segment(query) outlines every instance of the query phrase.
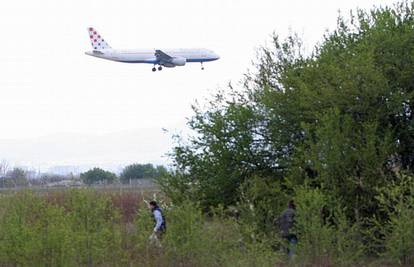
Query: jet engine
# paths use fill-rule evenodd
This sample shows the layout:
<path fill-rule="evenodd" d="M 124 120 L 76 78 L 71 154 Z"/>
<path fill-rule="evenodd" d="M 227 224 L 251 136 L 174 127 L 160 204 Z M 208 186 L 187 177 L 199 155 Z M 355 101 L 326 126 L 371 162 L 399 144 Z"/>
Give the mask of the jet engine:
<path fill-rule="evenodd" d="M 168 68 L 173 68 L 177 66 L 184 66 L 186 63 L 186 59 L 182 57 L 174 57 L 170 59 L 164 61 L 164 60 L 160 62 L 160 66 L 161 65 Z"/>
<path fill-rule="evenodd" d="M 175 57 L 171 59 L 170 63 L 176 66 L 184 66 L 186 63 L 186 59 L 182 57 Z"/>

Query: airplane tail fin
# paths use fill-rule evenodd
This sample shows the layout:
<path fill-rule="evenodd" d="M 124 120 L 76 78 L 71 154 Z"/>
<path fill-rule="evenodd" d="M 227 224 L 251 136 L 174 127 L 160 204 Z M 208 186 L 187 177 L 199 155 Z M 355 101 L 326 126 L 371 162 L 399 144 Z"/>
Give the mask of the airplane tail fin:
<path fill-rule="evenodd" d="M 103 38 L 93 27 L 89 27 L 88 30 L 89 36 L 91 43 L 92 46 L 94 50 L 98 50 L 109 49 L 111 48 L 108 44 Z"/>

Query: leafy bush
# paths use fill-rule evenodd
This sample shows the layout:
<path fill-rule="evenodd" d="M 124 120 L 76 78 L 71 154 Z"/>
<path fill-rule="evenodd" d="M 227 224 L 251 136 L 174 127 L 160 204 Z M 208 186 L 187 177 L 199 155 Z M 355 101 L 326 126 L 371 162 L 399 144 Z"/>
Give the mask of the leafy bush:
<path fill-rule="evenodd" d="M 73 258 L 74 254 L 73 247 L 71 246 L 72 234 L 70 230 L 70 226 L 65 219 L 65 214 L 63 208 L 58 206 L 48 205 L 45 200 L 29 192 L 18 193 L 8 198 L 3 198 L 3 211 L 0 223 L 0 263 L 7 265 L 38 266 L 69 266 L 74 264 Z"/>
<path fill-rule="evenodd" d="M 385 251 L 383 254 L 386 260 L 392 263 L 406 266 L 410 266 L 414 265 L 414 177 L 403 174 L 401 174 L 398 181 L 390 183 L 388 187 L 381 190 L 381 193 L 378 198 L 382 205 L 382 207 L 389 217 L 387 224 L 382 227 L 383 231 Z"/>
<path fill-rule="evenodd" d="M 57 204 L 45 197 L 28 191 L 5 196 L 1 205 L 0 232 L 0 265 L 39 266 L 52 266 L 99 265 L 111 262 L 119 263 L 119 259 L 122 259 L 118 211 L 114 209 L 108 197 L 84 190 L 74 190 L 65 193 L 64 201 Z"/>
<path fill-rule="evenodd" d="M 79 264 L 97 265 L 102 264 L 115 258 L 120 258 L 120 232 L 118 224 L 120 219 L 118 211 L 114 208 L 108 197 L 100 194 L 94 193 L 90 191 L 80 191 L 76 190 L 71 192 L 68 199 L 69 208 L 68 218 L 71 224 L 72 230 L 74 237 L 73 243 L 76 250 L 77 260 Z"/>
<path fill-rule="evenodd" d="M 94 168 L 86 172 L 80 174 L 81 179 L 84 183 L 89 185 L 99 183 L 112 183 L 116 182 L 117 178 L 116 174 L 113 173 L 99 168 Z"/>
<path fill-rule="evenodd" d="M 347 219 L 341 205 L 331 199 L 318 189 L 310 189 L 306 186 L 296 188 L 295 195 L 295 201 L 297 205 L 295 230 L 298 237 L 297 253 L 298 259 L 301 264 L 313 264 L 319 266 L 351 266 L 359 262 L 364 255 L 365 248 L 362 242 L 361 234 L 360 223 L 356 222 L 352 223 Z"/>
<path fill-rule="evenodd" d="M 414 26 L 414 5 L 408 1 L 403 1 L 390 7 L 374 8 L 368 11 L 358 10 L 347 17 L 340 16 L 335 30 L 327 32 L 311 53 L 304 51 L 303 42 L 295 33 L 283 40 L 274 34 L 269 46 L 259 50 L 254 69 L 245 75 L 244 83 L 236 89 L 231 86 L 213 96 L 205 106 L 194 105 L 194 113 L 187 123 L 193 134 L 185 138 L 177 138 L 176 145 L 171 153 L 176 169 L 173 175 L 167 176 L 163 184 L 171 186 L 165 192 L 174 199 L 189 195 L 205 209 L 222 205 L 226 206 L 235 205 L 241 198 L 240 185 L 256 177 L 268 177 L 281 183 L 283 192 L 290 195 L 289 190 L 306 182 L 310 185 L 334 193 L 336 198 L 341 199 L 348 219 L 358 221 L 380 215 L 379 204 L 376 198 L 377 188 L 386 187 L 395 177 L 394 170 L 399 167 L 414 172 L 414 128 L 412 124 L 414 94 L 412 77 L 414 76 L 414 40 L 412 30 Z"/>
<path fill-rule="evenodd" d="M 274 223 L 274 221 L 284 209 L 288 200 L 288 195 L 282 188 L 281 182 L 275 179 L 253 176 L 243 183 L 240 188 L 240 200 L 237 206 L 237 215 L 243 223 L 256 227 L 258 233 L 275 234 L 277 229 Z"/>
<path fill-rule="evenodd" d="M 160 165 L 155 167 L 151 164 L 133 164 L 125 167 L 120 175 L 120 179 L 122 183 L 128 183 L 132 180 L 140 179 L 145 178 L 156 178 L 167 173 L 167 169 L 164 167 Z"/>
<path fill-rule="evenodd" d="M 189 263 L 193 266 L 272 266 L 279 261 L 279 255 L 273 251 L 265 239 L 255 235 L 253 231 L 249 231 L 249 226 L 239 224 L 233 219 L 215 216 L 207 218 L 201 213 L 201 209 L 189 201 L 183 204 L 175 207 L 167 212 L 167 218 L 169 218 L 168 231 L 164 244 L 169 262 L 176 263 L 172 266 Z"/>

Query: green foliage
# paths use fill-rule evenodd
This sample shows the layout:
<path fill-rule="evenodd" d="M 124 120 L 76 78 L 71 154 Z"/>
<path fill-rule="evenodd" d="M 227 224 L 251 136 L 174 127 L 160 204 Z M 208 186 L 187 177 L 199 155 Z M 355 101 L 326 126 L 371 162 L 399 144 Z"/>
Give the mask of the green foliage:
<path fill-rule="evenodd" d="M 299 184 L 304 180 L 310 180 L 311 185 L 323 185 L 324 190 L 335 196 L 341 197 L 350 209 L 348 215 L 357 220 L 369 215 L 373 211 L 378 209 L 378 202 L 374 199 L 377 192 L 376 188 L 385 186 L 391 177 L 384 166 L 392 152 L 389 132 L 384 133 L 386 136 L 378 135 L 378 131 L 382 131 L 376 123 L 367 122 L 358 129 L 350 115 L 342 114 L 337 108 L 323 114 L 319 119 L 318 128 L 311 130 L 313 126 L 307 125 L 305 128 L 307 132 L 314 132 L 311 138 L 306 140 L 301 148 L 297 149 L 296 161 L 288 179 Z"/>
<path fill-rule="evenodd" d="M 45 201 L 29 192 L 24 192 L 17 194 L 9 199 L 3 198 L 4 203 L 2 207 L 2 219 L 0 223 L 0 246 L 1 250 L 0 257 L 0 262 L 4 264 L 27 266 L 33 265 L 35 261 L 37 266 L 71 266 L 70 259 L 73 255 L 69 245 L 71 236 L 67 224 L 64 219 L 62 208 L 47 205 Z"/>
<path fill-rule="evenodd" d="M 297 209 L 295 218 L 296 222 L 294 231 L 297 235 L 299 241 L 297 246 L 298 260 L 301 264 L 307 264 L 319 266 L 327 266 L 331 265 L 338 266 L 352 266 L 360 261 L 364 254 L 365 250 L 360 233 L 361 230 L 359 221 L 352 223 L 345 217 L 341 206 L 330 199 L 319 189 L 310 189 L 305 186 L 298 188 L 295 192 L 295 201 L 297 205 Z"/>
<path fill-rule="evenodd" d="M 140 206 L 134 222 L 124 222 L 120 217 L 121 210 L 115 206 L 111 194 L 87 190 L 70 190 L 47 196 L 27 191 L 2 196 L 0 204 L 0 266 L 178 266 L 272 266 L 280 262 L 281 256 L 271 248 L 271 239 L 265 236 L 259 236 L 249 224 L 226 217 L 221 211 L 206 217 L 199 206 L 189 201 L 180 206 L 162 205 L 167 219 L 167 233 L 161 241 L 162 247 L 159 247 L 148 239 L 155 225 L 148 207 Z"/>
<path fill-rule="evenodd" d="M 37 194 L 27 191 L 4 195 L 0 204 L 0 266 L 100 266 L 104 265 L 119 266 L 129 265 L 150 266 L 273 266 L 283 263 L 283 243 L 277 235 L 269 230 L 263 231 L 257 230 L 264 225 L 255 216 L 262 218 L 263 214 L 257 211 L 260 206 L 266 207 L 280 204 L 262 201 L 258 192 L 277 194 L 277 186 L 261 184 L 262 179 L 256 178 L 258 184 L 249 186 L 252 192 L 244 192 L 246 199 L 246 206 L 240 205 L 237 217 L 228 216 L 229 212 L 221 207 L 213 210 L 208 215 L 204 214 L 199 206 L 190 201 L 183 201 L 182 205 L 163 205 L 168 227 L 160 249 L 148 240 L 155 223 L 147 207 L 141 206 L 132 225 L 120 219 L 121 209 L 112 204 L 114 200 L 110 195 L 89 190 L 71 190 L 52 196 Z M 297 234 L 299 242 L 296 248 L 296 256 L 288 262 L 300 266 L 354 266 L 364 261 L 366 246 L 361 223 L 350 220 L 340 201 L 333 198 L 322 189 L 315 189 L 305 185 L 294 189 L 294 200 L 297 205 L 296 216 L 296 224 L 293 232 Z M 387 224 L 380 224 L 383 249 L 383 260 L 384 264 L 411 266 L 413 262 L 413 229 L 414 180 L 412 176 L 403 175 L 380 191 L 378 198 L 383 213 L 389 214 Z M 283 207 L 276 207 L 272 214 L 279 214 Z"/>
<path fill-rule="evenodd" d="M 241 88 L 235 89 L 230 85 L 227 92 L 220 91 L 205 106 L 195 105 L 193 117 L 187 123 L 194 134 L 186 138 L 176 137 L 176 146 L 171 153 L 176 169 L 160 179 L 161 189 L 177 204 L 189 199 L 198 203 L 203 210 L 213 210 L 218 207 L 237 207 L 239 219 L 248 225 L 255 235 L 275 233 L 271 222 L 281 211 L 287 200 L 294 197 L 298 204 L 296 229 L 299 236 L 298 253 L 299 264 L 336 265 L 354 265 L 364 256 L 383 253 L 393 264 L 413 265 L 413 191 L 407 181 L 403 183 L 397 172 L 404 171 L 411 177 L 414 171 L 414 37 L 414 2 L 403 1 L 391 7 L 375 8 L 369 11 L 357 10 L 346 17 L 339 16 L 336 30 L 327 32 L 311 53 L 305 52 L 303 42 L 295 33 L 283 40 L 274 34 L 270 47 L 261 48 L 253 70 L 246 74 Z"/>
<path fill-rule="evenodd" d="M 122 172 L 120 176 L 120 179 L 122 183 L 127 183 L 131 181 L 132 180 L 144 178 L 156 178 L 162 175 L 168 174 L 167 173 L 167 171 L 165 167 L 161 166 L 157 166 L 155 167 L 151 164 L 133 164 L 125 167 Z"/>
<path fill-rule="evenodd" d="M 157 178 L 156 181 L 159 186 L 164 193 L 171 199 L 172 203 L 181 203 L 185 201 L 197 201 L 200 197 L 201 192 L 199 186 L 193 182 L 192 176 L 186 175 L 180 172 L 171 172 Z"/>
<path fill-rule="evenodd" d="M 255 176 L 244 182 L 240 189 L 240 201 L 237 206 L 239 215 L 239 219 L 245 223 L 255 227 L 258 233 L 272 233 L 272 235 L 278 232 L 276 226 L 274 225 L 274 221 L 284 209 L 289 199 L 288 195 L 282 189 L 280 181 L 268 178 L 257 177 Z"/>
<path fill-rule="evenodd" d="M 328 265 L 332 264 L 330 261 L 331 251 L 333 246 L 334 232 L 332 225 L 324 222 L 324 216 L 322 212 L 322 209 L 327 206 L 327 198 L 318 190 L 308 190 L 304 188 L 296 191 L 295 201 L 297 206 L 297 210 L 295 218 L 296 222 L 296 226 L 295 230 L 298 237 L 298 253 L 302 262 L 318 265 Z"/>
<path fill-rule="evenodd" d="M 388 185 L 388 187 L 384 188 L 378 198 L 384 211 L 389 215 L 389 219 L 387 223 L 383 228 L 383 235 L 385 238 L 385 252 L 383 253 L 386 259 L 392 263 L 406 266 L 410 266 L 414 264 L 414 181 L 414 177 L 401 174 L 399 180 Z"/>
<path fill-rule="evenodd" d="M 108 197 L 89 191 L 72 191 L 69 195 L 68 202 L 70 213 L 68 213 L 68 219 L 72 228 L 71 230 L 74 234 L 72 242 L 76 250 L 76 260 L 79 265 L 96 265 L 103 264 L 111 259 L 120 257 L 120 230 L 117 225 L 120 219 L 118 211 L 113 206 Z"/>
<path fill-rule="evenodd" d="M 30 192 L 25 192 L 3 197 L 1 207 L 0 230 L 0 265 L 5 266 L 93 266 L 105 264 L 112 262 L 117 265 L 122 257 L 121 250 L 121 238 L 119 228 L 118 212 L 112 206 L 107 197 L 101 196 L 88 191 L 74 191 L 67 193 L 68 197 L 63 205 L 57 205 L 43 197 Z"/>
<path fill-rule="evenodd" d="M 280 256 L 272 250 L 265 238 L 255 238 L 253 232 L 248 225 L 237 223 L 234 219 L 217 216 L 207 218 L 202 213 L 200 208 L 188 201 L 179 206 L 171 207 L 166 213 L 168 220 L 168 230 L 163 245 L 167 262 L 172 266 L 181 266 L 187 264 L 193 266 L 273 266 L 280 260 Z"/>
<path fill-rule="evenodd" d="M 282 41 L 275 34 L 271 46 L 261 49 L 253 71 L 245 75 L 243 88 L 236 90 L 229 86 L 228 92 L 218 92 L 205 107 L 194 105 L 194 115 L 187 124 L 195 134 L 185 139 L 177 137 L 177 144 L 172 153 L 176 169 L 175 175 L 166 176 L 163 183 L 178 187 L 167 192 L 190 194 L 205 208 L 222 204 L 226 206 L 236 204 L 240 198 L 240 186 L 253 177 L 271 177 L 282 182 L 287 193 L 307 180 L 310 186 L 321 187 L 345 201 L 347 216 L 356 221 L 377 214 L 376 188 L 386 186 L 387 182 L 395 178 L 394 170 L 398 167 L 414 171 L 414 131 L 413 123 L 414 83 L 410 77 L 414 77 L 414 38 L 412 32 L 414 25 L 413 6 L 407 2 L 403 2 L 392 8 L 376 8 L 370 11 L 358 10 L 347 18 L 339 17 L 337 27 L 334 31 L 327 33 L 312 53 L 304 53 L 302 41 L 295 34 Z"/>
<path fill-rule="evenodd" d="M 137 215 L 135 220 L 134 222 L 134 226 L 136 229 L 136 233 L 134 237 L 135 244 L 138 246 L 138 249 L 144 249 L 149 245 L 148 240 L 149 236 L 152 234 L 154 227 L 154 221 L 151 214 L 150 210 L 146 208 L 142 208 Z"/>
<path fill-rule="evenodd" d="M 127 237 L 134 245 L 131 258 L 141 266 L 249 266 L 272 266 L 281 261 L 281 255 L 277 252 L 273 251 L 270 245 L 270 239 L 262 236 L 257 236 L 251 226 L 224 215 L 223 209 L 207 216 L 203 214 L 199 206 L 190 201 L 186 201 L 181 205 L 163 205 L 163 211 L 167 221 L 167 231 L 161 241 L 161 247 L 150 241 L 149 237 L 152 233 L 154 224 L 151 213 L 147 207 L 142 207 L 139 211 L 134 222 L 135 231 Z"/>
<path fill-rule="evenodd" d="M 203 207 L 216 206 L 220 204 L 228 205 L 237 203 L 237 193 L 240 185 L 244 182 L 244 178 L 249 177 L 255 170 L 262 169 L 264 173 L 258 172 L 257 174 L 267 175 L 270 171 L 264 168 L 271 161 L 270 154 L 258 148 L 267 145 L 255 131 L 259 121 L 250 103 L 250 99 L 243 96 L 238 97 L 234 91 L 233 101 L 228 101 L 222 93 L 217 94 L 204 113 L 197 105 L 193 107 L 195 115 L 189 122 L 190 127 L 197 133 L 186 142 L 181 142 L 179 137 L 177 137 L 178 146 L 174 148 L 173 155 L 177 169 L 175 175 L 165 176 L 163 184 L 177 185 L 177 191 L 185 191 L 194 193 Z M 177 181 L 179 179 L 184 182 Z"/>
<path fill-rule="evenodd" d="M 173 208 L 173 209 L 166 213 L 168 220 L 168 234 L 165 241 L 171 250 L 169 252 L 173 261 L 179 265 L 188 260 L 201 257 L 203 253 L 204 246 L 209 244 L 204 244 L 201 240 L 204 236 L 203 225 L 204 223 L 202 211 L 188 201 L 181 206 Z"/>
<path fill-rule="evenodd" d="M 162 169 L 156 170 L 164 174 L 156 179 L 173 204 L 165 210 L 169 226 L 160 248 L 151 245 L 148 239 L 153 223 L 148 211 L 141 210 L 134 223 L 135 232 L 121 231 L 118 211 L 107 198 L 82 191 L 73 191 L 64 206 L 52 204 L 30 194 L 12 195 L 0 205 L 0 263 L 6 265 L 113 265 L 126 263 L 113 260 L 125 257 L 144 266 L 275 266 L 281 256 L 271 248 L 280 248 L 280 239 L 275 234 L 272 221 L 282 210 L 288 199 L 293 198 L 297 205 L 295 230 L 299 240 L 293 265 L 314 265 L 351 266 L 359 263 L 368 251 L 382 254 L 391 264 L 412 265 L 414 252 L 414 191 L 412 174 L 414 170 L 414 4 L 405 0 L 393 7 L 375 8 L 370 11 L 358 10 L 347 18 L 339 16 L 337 28 L 327 33 L 311 53 L 305 53 L 301 39 L 295 34 L 281 41 L 275 34 L 271 46 L 261 49 L 253 71 L 246 74 L 242 88 L 217 93 L 206 106 L 194 105 L 194 116 L 187 122 L 194 134 L 186 139 L 176 136 L 177 143 L 172 152 L 175 170 L 169 174 Z M 124 170 L 122 181 L 153 175 L 154 166 L 132 165 Z M 101 181 L 115 181 L 115 175 L 96 168 L 80 176 L 89 185 Z M 236 205 L 238 220 L 215 211 L 226 209 Z M 134 243 L 126 253 L 121 246 Z M 401 169 L 409 175 L 399 176 Z"/>
<path fill-rule="evenodd" d="M 99 168 L 94 168 L 86 172 L 80 174 L 81 179 L 84 183 L 89 185 L 99 183 L 113 183 L 117 180 L 117 176 L 113 173 Z"/>

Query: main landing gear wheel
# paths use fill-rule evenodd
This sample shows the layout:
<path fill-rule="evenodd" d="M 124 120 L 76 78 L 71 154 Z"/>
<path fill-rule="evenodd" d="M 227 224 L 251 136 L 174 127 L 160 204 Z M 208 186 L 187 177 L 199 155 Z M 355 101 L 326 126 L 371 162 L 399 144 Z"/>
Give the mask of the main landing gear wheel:
<path fill-rule="evenodd" d="M 203 62 L 201 62 L 201 70 L 204 70 Z"/>
<path fill-rule="evenodd" d="M 154 68 L 153 66 L 152 71 L 155 72 L 156 70 L 155 66 Z"/>
<path fill-rule="evenodd" d="M 161 71 L 162 70 L 162 66 L 159 66 L 158 69 L 158 71 Z"/>

